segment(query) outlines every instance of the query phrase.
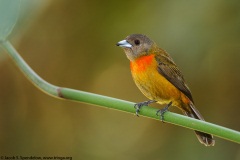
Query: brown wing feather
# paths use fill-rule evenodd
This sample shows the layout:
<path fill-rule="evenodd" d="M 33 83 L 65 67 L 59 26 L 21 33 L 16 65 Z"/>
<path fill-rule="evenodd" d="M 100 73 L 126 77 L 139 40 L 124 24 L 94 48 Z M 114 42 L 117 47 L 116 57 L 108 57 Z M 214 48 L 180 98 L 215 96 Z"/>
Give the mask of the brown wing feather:
<path fill-rule="evenodd" d="M 157 53 L 156 57 L 155 57 L 158 63 L 158 72 L 162 75 L 177 88 L 183 93 L 193 102 L 193 99 L 190 91 L 188 87 L 185 83 L 183 76 L 180 71 L 177 67 L 176 65 L 171 58 L 166 52 L 161 50 L 161 52 L 164 54 L 158 55 Z"/>

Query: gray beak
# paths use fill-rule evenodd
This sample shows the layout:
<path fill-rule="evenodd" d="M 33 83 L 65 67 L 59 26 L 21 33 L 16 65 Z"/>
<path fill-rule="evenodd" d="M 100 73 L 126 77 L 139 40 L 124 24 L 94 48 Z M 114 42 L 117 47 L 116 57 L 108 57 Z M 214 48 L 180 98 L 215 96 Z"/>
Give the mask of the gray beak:
<path fill-rule="evenodd" d="M 123 41 L 119 41 L 116 45 L 123 48 L 131 48 L 133 46 L 125 40 L 121 40 Z"/>

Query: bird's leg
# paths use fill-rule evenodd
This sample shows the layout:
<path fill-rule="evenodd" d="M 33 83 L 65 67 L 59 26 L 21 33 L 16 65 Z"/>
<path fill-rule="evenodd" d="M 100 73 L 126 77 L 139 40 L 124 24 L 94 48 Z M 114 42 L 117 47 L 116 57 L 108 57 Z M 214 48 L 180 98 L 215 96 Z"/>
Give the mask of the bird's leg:
<path fill-rule="evenodd" d="M 172 101 L 163 108 L 157 111 L 156 114 L 158 116 L 160 116 L 160 119 L 163 123 L 164 117 L 165 116 L 163 116 L 165 112 L 167 112 L 169 107 L 172 105 Z"/>
<path fill-rule="evenodd" d="M 134 104 L 134 108 L 136 109 L 136 115 L 139 116 L 140 108 L 143 106 L 148 106 L 149 104 L 157 102 L 158 101 L 152 100 L 148 100 L 150 101 L 146 101 Z"/>

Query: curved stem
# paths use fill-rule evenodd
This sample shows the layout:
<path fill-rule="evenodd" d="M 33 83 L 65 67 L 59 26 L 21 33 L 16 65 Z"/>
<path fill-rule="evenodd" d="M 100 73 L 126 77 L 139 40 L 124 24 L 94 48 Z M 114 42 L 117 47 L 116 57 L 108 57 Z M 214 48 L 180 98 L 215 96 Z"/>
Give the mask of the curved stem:
<path fill-rule="evenodd" d="M 58 87 L 51 84 L 44 80 L 29 67 L 29 66 L 22 58 L 11 44 L 9 41 L 0 41 L 0 42 L 2 46 L 7 52 L 14 61 L 16 64 L 24 74 L 30 81 L 31 82 L 38 88 L 48 94 L 54 96 L 58 96 L 57 91 L 57 89 Z"/>
<path fill-rule="evenodd" d="M 135 113 L 134 103 L 132 102 L 122 100 L 92 93 L 66 88 L 56 86 L 51 84 L 44 80 L 33 71 L 21 57 L 9 41 L 0 41 L 1 46 L 4 48 L 20 69 L 31 82 L 38 88 L 48 94 L 56 98 L 59 98 L 71 100 L 109 108 L 130 113 Z M 215 136 L 238 143 L 240 143 L 240 132 L 214 124 L 187 117 L 185 116 L 170 112 L 166 112 L 164 115 L 164 120 L 165 122 L 191 129 L 196 130 L 215 135 Z M 159 118 L 156 114 L 157 109 L 150 107 L 142 107 L 139 115 L 150 118 L 159 120 Z"/>

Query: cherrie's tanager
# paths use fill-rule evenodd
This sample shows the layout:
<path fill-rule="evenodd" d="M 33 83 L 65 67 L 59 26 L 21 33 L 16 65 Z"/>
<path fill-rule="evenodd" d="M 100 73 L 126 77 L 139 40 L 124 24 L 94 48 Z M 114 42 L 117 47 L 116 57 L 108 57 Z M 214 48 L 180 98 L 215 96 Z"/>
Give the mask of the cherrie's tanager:
<path fill-rule="evenodd" d="M 177 107 L 186 115 L 193 118 L 199 119 L 204 121 L 204 119 L 194 105 L 193 98 L 188 86 L 186 84 L 182 74 L 173 60 L 168 53 L 164 50 L 158 47 L 157 44 L 145 35 L 139 34 L 133 34 L 128 36 L 123 40 L 117 43 L 117 47 L 118 46 L 122 47 L 127 57 L 130 61 L 130 67 L 133 79 L 137 86 L 140 90 L 146 97 L 150 99 L 149 101 L 142 102 L 135 105 L 137 116 L 141 106 L 156 102 L 160 104 L 167 104 L 167 108 L 172 105 Z M 206 146 L 213 146 L 215 142 L 212 135 L 198 131 L 195 132 L 199 141 Z M 166 111 L 158 110 L 162 113 Z"/>

